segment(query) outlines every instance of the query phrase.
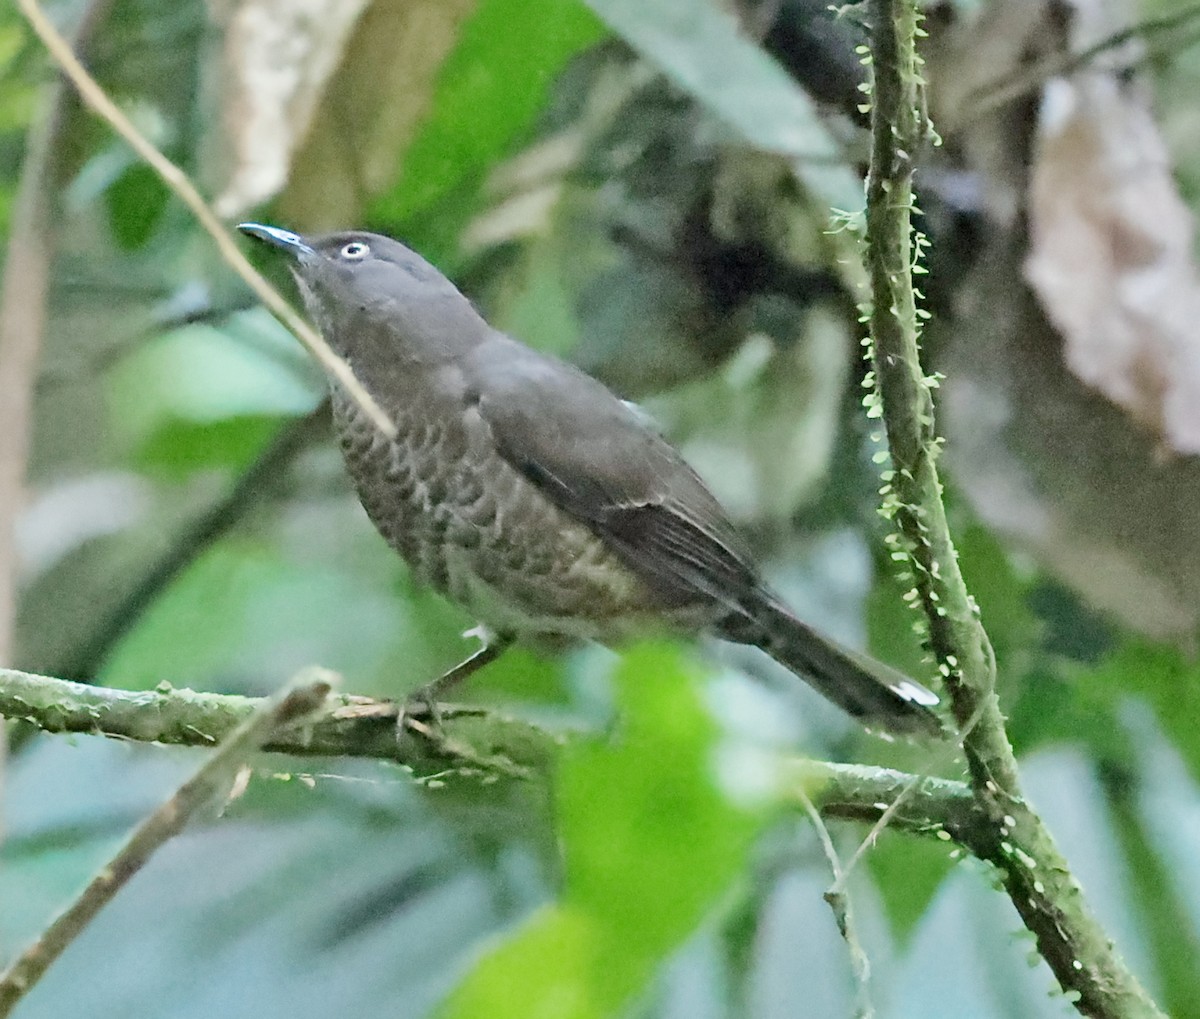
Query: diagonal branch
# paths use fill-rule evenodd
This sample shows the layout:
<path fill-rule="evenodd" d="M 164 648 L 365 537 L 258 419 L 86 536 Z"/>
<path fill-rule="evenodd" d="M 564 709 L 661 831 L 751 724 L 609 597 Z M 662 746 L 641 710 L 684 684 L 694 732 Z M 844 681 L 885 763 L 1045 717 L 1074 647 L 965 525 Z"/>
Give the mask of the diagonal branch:
<path fill-rule="evenodd" d="M 113 858 L 95 875 L 84 890 L 0 976 L 0 1019 L 5 1018 L 61 954 L 165 842 L 182 831 L 194 814 L 230 789 L 248 757 L 275 734 L 301 722 L 321 708 L 331 687 L 325 676 L 312 674 L 324 670 L 307 670 L 274 696 L 263 700 L 232 730 L 205 764 L 139 826 Z"/>
<path fill-rule="evenodd" d="M 77 60 L 69 44 L 54 27 L 36 0 L 16 0 L 23 14 L 64 74 L 75 86 L 84 102 L 115 130 L 188 208 L 212 239 L 225 262 L 241 277 L 260 299 L 308 350 L 327 375 L 339 385 L 381 432 L 391 438 L 396 427 L 354 375 L 349 365 L 295 312 L 284 298 L 255 270 L 187 175 L 170 161 L 143 136 Z"/>

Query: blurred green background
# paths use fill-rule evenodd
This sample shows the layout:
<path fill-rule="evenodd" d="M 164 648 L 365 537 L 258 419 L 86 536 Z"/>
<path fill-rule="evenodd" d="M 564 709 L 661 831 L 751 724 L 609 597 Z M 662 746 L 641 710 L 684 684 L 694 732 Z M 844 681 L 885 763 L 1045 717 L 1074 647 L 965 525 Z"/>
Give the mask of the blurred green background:
<path fill-rule="evenodd" d="M 857 17 L 808 0 L 307 0 L 303 3 L 92 0 L 54 6 L 60 24 L 90 24 L 79 48 L 102 85 L 231 220 L 255 217 L 303 231 L 359 226 L 404 238 L 450 274 L 496 325 L 580 364 L 652 412 L 745 529 L 771 578 L 805 618 L 925 679 L 930 674 L 884 549 L 878 513 L 879 441 L 864 413 L 855 241 L 829 214 L 860 209 L 866 148 Z M 1183 2 L 928 4 L 929 106 L 945 144 L 918 155 L 921 226 L 930 235 L 927 356 L 939 371 L 948 503 L 965 571 L 997 650 L 1002 698 L 1031 793 L 1128 961 L 1174 1016 L 1200 1016 L 1200 672 L 1195 659 L 1200 593 L 1200 362 L 1193 333 L 1200 302 L 1190 215 L 1200 198 L 1195 96 L 1200 18 Z M 385 764 L 263 758 L 245 795 L 167 846 L 22 1003 L 21 1017 L 603 1016 L 774 1019 L 854 1015 L 856 982 L 822 893 L 832 876 L 802 811 L 761 794 L 782 754 L 921 768 L 920 750 L 871 738 L 757 654 L 736 647 L 650 647 L 621 658 L 591 647 L 551 661 L 517 650 L 472 683 L 467 697 L 576 734 L 551 789 L 452 775 L 419 784 Z M 109 131 L 71 101 L 45 161 L 29 141 L 56 79 L 39 44 L 9 6 L 0 11 L 0 226 L 18 223 L 22 166 L 50 196 L 52 268 L 45 304 L 25 507 L 17 529 L 20 582 L 16 667 L 139 690 L 164 682 L 223 692 L 267 693 L 309 662 L 342 672 L 349 692 L 400 697 L 461 658 L 471 619 L 416 586 L 355 503 L 327 429 L 322 380 L 295 343 L 251 298 L 180 205 Z M 940 841 L 885 833 L 850 883 L 878 1016 L 1029 1017 L 1074 1015 L 988 870 Z M 7 767 L 0 863 L 0 961 L 31 937 L 202 755 L 90 738 L 39 737 L 22 745 Z M 1061 77 L 1055 58 L 1143 24 Z M 832 835 L 847 855 L 864 832 L 837 824 Z"/>

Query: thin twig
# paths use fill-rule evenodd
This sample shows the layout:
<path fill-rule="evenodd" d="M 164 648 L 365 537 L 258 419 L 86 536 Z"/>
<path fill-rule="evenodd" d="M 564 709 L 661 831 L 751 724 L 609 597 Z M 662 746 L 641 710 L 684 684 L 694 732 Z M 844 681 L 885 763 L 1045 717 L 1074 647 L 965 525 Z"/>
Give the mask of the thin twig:
<path fill-rule="evenodd" d="M 910 781 L 893 796 L 844 866 L 842 875 L 833 891 L 838 891 L 853 872 L 868 850 L 875 845 L 880 835 L 897 817 L 907 801 L 930 777 L 947 769 L 965 750 L 965 744 L 979 719 L 982 710 L 978 709 L 976 714 L 963 726 L 954 743 L 939 750 L 927 760 L 919 773 L 912 776 Z"/>
<path fill-rule="evenodd" d="M 873 847 L 881 834 L 898 814 L 907 801 L 917 790 L 923 780 L 927 778 L 929 774 L 918 774 L 912 776 L 911 780 L 885 808 L 866 835 L 859 843 L 849 860 L 840 874 L 835 874 L 835 883 L 832 892 L 841 892 L 845 886 L 845 882 L 869 849 Z"/>
<path fill-rule="evenodd" d="M 956 130 L 1039 88 L 1052 78 L 1069 75 L 1086 67 L 1105 52 L 1115 49 L 1136 38 L 1148 38 L 1183 26 L 1200 17 L 1200 4 L 1195 4 L 1163 16 L 1145 19 L 1116 31 L 1081 50 L 1055 53 L 1029 67 L 1017 71 L 1000 81 L 982 87 L 968 96 L 962 107 L 964 112 L 951 127 Z"/>
<path fill-rule="evenodd" d="M 0 977 L 0 1019 L 5 1019 L 60 955 L 165 842 L 182 831 L 194 814 L 219 796 L 226 794 L 249 757 L 282 728 L 297 723 L 320 709 L 330 690 L 329 674 L 315 675 L 308 669 L 279 693 L 261 703 L 222 743 L 202 767 L 136 829 L 122 848 L 93 878 L 71 905 L 24 951 Z"/>
<path fill-rule="evenodd" d="M 216 216 L 186 174 L 171 162 L 138 131 L 77 60 L 69 45 L 45 15 L 36 0 L 17 0 L 19 7 L 52 56 L 75 86 L 85 103 L 110 125 L 159 176 L 167 187 L 191 210 L 202 227 L 213 239 L 223 259 L 251 288 L 262 301 L 309 351 L 330 377 L 340 385 L 375 425 L 389 438 L 395 435 L 395 425 L 353 374 L 351 369 L 254 268 L 241 252 L 230 233 Z"/>
<path fill-rule="evenodd" d="M 846 883 L 847 876 L 828 830 L 816 806 L 801 783 L 796 786 L 796 794 L 816 833 L 832 870 L 834 881 L 823 897 L 830 907 L 840 933 L 846 944 L 857 987 L 856 1019 L 872 1019 L 874 1012 L 870 996 L 870 962 L 857 935 L 852 903 Z M 908 788 L 915 788 L 920 779 L 915 775 Z"/>

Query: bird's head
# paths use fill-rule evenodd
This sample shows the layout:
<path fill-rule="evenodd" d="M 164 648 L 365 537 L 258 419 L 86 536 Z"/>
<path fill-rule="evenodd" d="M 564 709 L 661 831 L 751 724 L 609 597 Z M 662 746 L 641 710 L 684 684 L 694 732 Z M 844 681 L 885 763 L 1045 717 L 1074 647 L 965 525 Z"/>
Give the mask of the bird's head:
<path fill-rule="evenodd" d="M 281 228 L 254 223 L 242 223 L 238 230 L 284 254 L 311 316 L 329 343 L 343 356 L 362 354 L 363 343 L 375 343 L 383 336 L 390 353 L 399 354 L 398 345 L 411 354 L 451 354 L 471 328 L 482 323 L 467 300 L 441 272 L 410 248 L 386 236 L 360 231 L 346 231 L 310 236 L 300 235 Z"/>

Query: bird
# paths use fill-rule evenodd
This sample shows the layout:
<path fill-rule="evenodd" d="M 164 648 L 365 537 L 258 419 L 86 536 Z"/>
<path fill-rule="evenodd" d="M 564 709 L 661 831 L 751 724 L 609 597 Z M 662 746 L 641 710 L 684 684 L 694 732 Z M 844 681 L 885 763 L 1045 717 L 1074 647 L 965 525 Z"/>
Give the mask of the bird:
<path fill-rule="evenodd" d="M 310 317 L 322 335 L 396 427 L 388 437 L 339 384 L 331 384 L 334 422 L 346 466 L 368 518 L 419 579 L 467 609 L 482 623 L 483 648 L 425 688 L 426 703 L 495 658 L 515 640 L 551 643 L 593 641 L 615 647 L 642 634 L 711 634 L 734 643 L 756 646 L 864 725 L 893 735 L 941 735 L 937 695 L 903 673 L 839 643 L 798 618 L 765 581 L 745 541 L 705 483 L 645 414 L 571 363 L 534 350 L 489 324 L 449 278 L 415 251 L 392 238 L 359 230 L 309 236 L 261 223 L 242 223 L 236 229 L 284 256 Z"/>

